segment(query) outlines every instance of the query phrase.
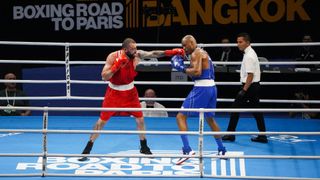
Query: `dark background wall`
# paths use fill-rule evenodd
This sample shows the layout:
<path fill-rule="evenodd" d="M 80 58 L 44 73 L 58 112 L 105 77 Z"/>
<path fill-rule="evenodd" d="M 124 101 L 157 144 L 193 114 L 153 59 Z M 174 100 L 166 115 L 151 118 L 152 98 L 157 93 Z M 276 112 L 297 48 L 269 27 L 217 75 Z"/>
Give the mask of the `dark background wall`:
<path fill-rule="evenodd" d="M 198 41 L 204 43 L 218 42 L 221 38 L 227 36 L 234 40 L 237 33 L 244 31 L 248 32 L 252 35 L 254 42 L 293 42 L 300 41 L 303 34 L 308 33 L 312 34 L 315 39 L 319 39 L 319 34 L 316 28 L 320 18 L 318 11 L 320 2 L 316 0 L 279 0 L 275 1 L 261 0 L 244 0 L 242 1 L 234 0 L 116 0 L 112 1 L 104 0 L 83 1 L 71 0 L 67 2 L 58 0 L 28 1 L 18 0 L 16 1 L 4 0 L 0 8 L 1 12 L 0 24 L 2 24 L 0 36 L 1 40 L 18 41 L 45 41 L 68 42 L 120 42 L 126 37 L 131 36 L 138 40 L 138 42 L 162 43 L 173 42 L 180 42 L 181 37 L 186 34 L 191 34 L 195 35 Z M 119 18 L 122 23 L 122 27 L 115 20 L 109 21 L 112 25 L 98 27 L 99 17 L 112 18 Z M 67 28 L 63 29 L 62 23 L 58 23 L 56 28 L 54 21 L 60 18 L 61 21 L 65 21 L 69 18 L 76 23 L 74 28 L 66 23 Z M 79 13 L 83 11 L 77 11 L 77 6 L 85 4 L 87 14 Z M 89 22 L 82 26 L 75 22 L 82 17 Z M 57 8 L 62 7 L 60 12 L 66 12 L 60 16 L 53 12 L 53 8 Z M 114 13 L 108 13 L 108 10 L 112 11 L 111 5 L 120 5 L 124 9 L 115 8 Z M 79 30 L 75 27 L 79 25 Z M 88 14 L 92 11 L 94 14 Z"/>

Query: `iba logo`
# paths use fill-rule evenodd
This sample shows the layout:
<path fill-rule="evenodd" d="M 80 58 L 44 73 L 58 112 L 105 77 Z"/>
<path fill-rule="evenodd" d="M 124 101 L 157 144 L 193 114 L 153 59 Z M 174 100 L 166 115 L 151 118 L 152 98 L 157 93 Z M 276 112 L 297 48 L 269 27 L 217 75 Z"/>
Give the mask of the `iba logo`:
<path fill-rule="evenodd" d="M 200 175 L 199 168 L 199 160 L 196 158 L 191 158 L 182 165 L 174 165 L 178 158 L 150 158 L 146 157 L 138 158 L 101 158 L 91 157 L 88 161 L 82 162 L 78 161 L 78 157 L 47 157 L 47 172 L 78 174 L 77 175 L 130 175 Z M 227 160 L 212 158 L 204 158 L 204 170 L 205 174 L 228 176 L 246 176 L 245 165 L 245 159 L 233 158 Z M 24 171 L 33 171 L 42 169 L 42 159 L 40 156 L 36 162 L 19 162 L 16 167 L 17 170 Z M 154 154 L 180 154 L 180 151 L 160 150 L 153 150 Z M 130 150 L 116 153 L 114 154 L 138 154 L 137 150 Z M 228 155 L 243 155 L 243 152 L 229 151 Z M 212 152 L 204 151 L 204 154 L 209 154 L 216 153 L 218 152 Z"/>
<path fill-rule="evenodd" d="M 298 136 L 288 135 L 278 135 L 276 136 L 269 136 L 269 139 L 274 141 L 278 141 L 283 143 L 294 144 L 306 142 L 314 142 L 318 140 L 312 139 L 303 139 Z"/>

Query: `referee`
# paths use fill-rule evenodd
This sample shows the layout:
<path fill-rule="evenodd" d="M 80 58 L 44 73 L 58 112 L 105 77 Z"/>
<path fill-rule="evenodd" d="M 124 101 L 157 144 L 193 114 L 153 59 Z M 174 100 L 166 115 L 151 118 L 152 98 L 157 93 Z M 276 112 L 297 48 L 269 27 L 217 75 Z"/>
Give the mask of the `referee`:
<path fill-rule="evenodd" d="M 247 104 L 251 108 L 259 108 L 259 98 L 260 82 L 259 84 L 261 74 L 260 70 L 260 66 L 257 54 L 251 46 L 250 44 L 251 40 L 248 33 L 240 33 L 237 37 L 237 43 L 239 50 L 244 53 L 241 66 L 240 73 L 240 80 L 242 84 L 241 89 L 238 93 L 232 106 L 234 108 L 244 108 Z M 258 128 L 260 132 L 265 132 L 266 130 L 263 113 L 261 112 L 254 112 L 253 115 L 257 123 Z M 239 118 L 239 112 L 232 112 L 230 118 L 227 131 L 235 131 Z M 251 141 L 265 143 L 269 142 L 265 135 L 259 135 L 251 138 Z M 222 137 L 222 140 L 227 141 L 235 141 L 235 135 L 226 135 Z"/>

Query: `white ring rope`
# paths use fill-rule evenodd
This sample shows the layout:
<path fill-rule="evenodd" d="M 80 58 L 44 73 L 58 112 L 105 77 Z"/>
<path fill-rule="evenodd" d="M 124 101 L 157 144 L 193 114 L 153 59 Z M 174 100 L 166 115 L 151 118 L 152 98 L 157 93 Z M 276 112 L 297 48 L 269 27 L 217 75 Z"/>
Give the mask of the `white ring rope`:
<path fill-rule="evenodd" d="M 51 84 L 58 83 L 65 83 L 68 81 L 64 80 L 12 80 L 0 79 L 0 83 L 33 83 L 35 84 L 42 83 L 40 84 L 45 83 Z"/>
<path fill-rule="evenodd" d="M 275 62 L 269 61 L 267 62 L 259 62 L 260 65 L 316 65 L 320 64 L 320 61 L 292 61 L 294 62 L 286 61 L 279 61 Z M 142 61 L 138 63 L 140 64 L 138 65 L 171 65 L 171 62 L 169 61 L 162 61 L 158 62 L 150 61 Z M 231 61 L 227 62 L 217 61 L 213 61 L 213 64 L 216 65 L 241 65 L 241 62 L 239 61 Z M 105 61 L 94 61 L 90 62 L 82 61 L 71 61 L 70 64 L 105 64 Z M 188 61 L 184 64 L 190 64 L 190 62 Z"/>
<path fill-rule="evenodd" d="M 106 84 L 109 82 L 99 81 L 75 80 L 12 80 L 0 79 L 0 83 L 46 83 L 51 84 L 58 83 L 69 84 L 70 82 L 69 89 L 71 84 L 71 83 L 78 84 Z M 42 97 L 37 96 L 21 97 L 0 97 L 0 100 L 16 100 L 14 99 L 23 100 L 44 100 L 48 99 L 55 100 L 69 99 L 80 100 L 103 100 L 103 97 L 98 97 L 76 96 L 72 96 L 70 91 L 69 94 L 65 96 L 52 96 L 46 97 L 48 96 Z M 134 84 L 139 85 L 193 85 L 195 82 L 182 82 L 160 81 L 134 81 Z M 261 99 L 260 102 L 265 103 L 305 103 L 320 104 L 320 100 L 299 100 L 277 99 Z M 320 85 L 319 80 L 314 82 L 261 82 L 260 85 Z M 148 100 L 150 99 L 160 101 L 182 101 L 186 98 L 145 98 L 141 97 L 140 100 Z M 241 85 L 241 82 L 216 82 L 217 85 Z M 218 102 L 233 102 L 235 99 L 217 98 Z M 65 77 L 70 77 L 70 75 L 68 76 Z M 68 88 L 68 86 L 65 87 Z"/>
<path fill-rule="evenodd" d="M 266 62 L 261 62 L 258 64 L 263 65 L 316 65 L 320 64 L 320 61 L 292 61 L 294 62 L 286 61 L 279 61 L 275 62 L 270 61 Z M 162 61 L 158 62 L 150 61 L 142 61 L 138 64 L 141 65 L 171 65 L 171 62 L 169 61 Z M 70 64 L 88 64 L 92 65 L 97 64 L 105 64 L 105 61 L 70 61 Z M 216 65 L 241 65 L 241 62 L 239 61 L 231 61 L 227 62 L 217 61 L 213 61 L 213 64 Z M 190 62 L 188 61 L 184 63 L 186 64 L 190 64 Z"/>
<path fill-rule="evenodd" d="M 136 85 L 194 85 L 194 82 L 166 81 L 134 81 L 135 86 Z M 67 83 L 67 80 L 12 80 L 0 79 L 0 83 L 46 83 L 50 84 L 55 83 Z M 311 81 L 309 82 L 260 82 L 261 85 L 320 85 L 320 81 Z M 79 84 L 107 84 L 110 82 L 108 81 L 100 81 L 90 80 L 92 81 L 84 80 L 70 80 L 70 83 Z M 241 85 L 241 83 L 239 82 L 215 82 L 216 85 Z"/>
<path fill-rule="evenodd" d="M 1 46 L 2 45 L 21 45 L 42 46 L 65 46 L 66 44 L 67 43 L 57 42 L 33 42 L 13 41 L 0 41 Z M 264 47 L 273 46 L 320 46 L 320 42 L 311 42 L 305 43 L 301 42 L 295 43 L 290 42 L 287 42 L 283 43 L 251 43 L 253 47 L 254 46 L 266 46 Z M 116 47 L 121 47 L 123 43 L 69 43 L 70 46 L 89 46 Z M 179 47 L 182 45 L 179 43 L 137 43 L 138 46 L 145 47 Z M 237 46 L 237 44 L 233 43 L 228 44 L 216 43 L 199 43 L 197 44 L 201 47 L 220 47 Z"/>
<path fill-rule="evenodd" d="M 18 64 L 16 63 L 21 64 L 58 64 L 65 65 L 65 61 L 49 60 L 0 60 L 0 63 L 7 63 Z"/>
<path fill-rule="evenodd" d="M 103 100 L 103 97 L 99 97 L 81 96 L 69 96 L 71 97 L 63 96 L 45 96 L 41 97 L 37 96 L 30 96 L 28 97 L 0 97 L 0 100 L 47 100 L 63 100 L 67 99 L 72 100 Z M 263 103 L 299 103 L 316 104 L 320 104 L 320 100 L 289 100 L 265 99 L 261 99 L 260 102 Z M 142 101 L 144 100 L 148 100 L 165 101 L 184 101 L 185 98 L 146 98 L 142 97 L 138 99 Z M 216 100 L 219 102 L 233 102 L 234 100 L 235 99 L 219 98 Z"/>
<path fill-rule="evenodd" d="M 58 64 L 65 65 L 65 61 L 61 61 L 53 60 L 52 61 L 48 60 L 0 60 L 0 64 L 3 63 L 23 64 Z M 320 64 L 320 61 L 292 61 L 294 62 L 286 61 L 279 61 L 275 62 L 269 61 L 267 62 L 260 62 L 260 65 L 316 65 Z M 105 61 L 70 61 L 69 64 L 72 65 L 76 64 L 89 65 L 101 65 L 105 64 Z M 149 61 L 151 62 L 146 61 L 142 61 L 138 64 L 141 65 L 171 65 L 171 61 L 163 61 L 159 62 Z M 236 61 L 223 62 L 219 61 L 213 61 L 214 64 L 219 65 L 240 65 L 241 63 L 242 62 Z M 190 62 L 186 62 L 187 65 Z"/>
<path fill-rule="evenodd" d="M 136 85 L 194 85 L 194 82 L 165 81 L 134 81 L 135 86 Z M 0 83 L 46 83 L 50 84 L 55 83 L 67 83 L 67 80 L 12 80 L 0 79 Z M 261 85 L 320 85 L 320 81 L 311 81 L 309 82 L 260 82 Z M 107 84 L 110 82 L 108 81 L 100 81 L 90 80 L 92 81 L 84 80 L 70 80 L 70 83 L 79 84 Z M 241 83 L 239 82 L 215 82 L 216 85 L 241 85 Z"/>
<path fill-rule="evenodd" d="M 0 97 L 0 100 L 7 100 L 5 99 L 12 100 L 16 100 L 14 99 L 19 100 L 61 100 L 68 99 L 68 97 L 66 96 L 47 96 L 39 97 L 41 96 L 36 96 L 34 97 L 30 96 L 28 97 L 6 97 L 8 98 L 4 97 Z"/>
<path fill-rule="evenodd" d="M 166 108 L 166 111 L 171 112 L 198 112 L 202 113 L 207 112 L 272 112 L 270 113 L 277 112 L 320 112 L 320 108 L 283 108 L 279 109 L 265 108 L 223 108 L 209 109 L 187 108 Z M 16 106 L 12 107 L 4 106 L 0 106 L 0 109 L 7 110 L 23 110 L 44 111 L 46 110 L 51 111 L 86 111 L 90 112 L 95 111 L 130 111 L 128 112 L 137 111 L 162 111 L 165 109 L 161 108 L 109 108 L 87 107 L 46 107 L 24 106 Z"/>
<path fill-rule="evenodd" d="M 192 174 L 184 175 L 151 175 L 153 174 L 145 175 L 137 175 L 133 174 L 127 175 L 129 174 L 118 175 L 112 174 L 108 175 L 102 174 L 97 175 L 91 174 L 84 175 L 80 174 L 76 174 L 52 173 L 46 173 L 45 176 L 50 177 L 140 177 L 138 178 L 145 177 L 161 178 L 170 177 L 182 178 L 191 177 L 199 177 L 199 175 L 190 175 Z M 276 180 L 274 179 L 281 180 L 289 180 L 287 179 L 294 180 L 319 180 L 319 178 L 309 178 L 289 177 L 268 176 L 240 176 L 242 177 L 236 176 L 230 176 L 210 175 L 205 175 L 202 177 L 207 178 L 207 177 L 212 178 L 217 178 L 222 179 L 220 178 L 235 179 L 251 179 L 272 180 Z M 25 176 L 30 177 L 39 176 L 39 174 L 34 174 L 36 173 L 30 174 L 32 173 L 28 174 L 0 174 L 0 176 L 6 177 L 19 176 L 23 177 Z"/>
<path fill-rule="evenodd" d="M 225 158 L 230 158 L 261 159 L 320 159 L 320 156 L 289 156 L 281 155 L 283 156 L 277 155 L 227 155 L 227 154 L 222 157 Z M 120 158 L 128 157 L 132 158 L 141 157 L 146 157 L 145 155 L 139 154 L 65 154 L 49 153 L 44 154 L 48 157 L 99 157 Z M 0 153 L 0 157 L 40 157 L 44 155 L 43 153 Z M 182 158 L 180 157 L 200 158 L 200 156 L 201 155 L 185 155 L 165 154 L 154 154 L 146 156 L 149 158 L 164 157 Z M 213 155 L 203 154 L 201 157 L 206 158 L 221 158 L 221 156 L 217 155 Z"/>
<path fill-rule="evenodd" d="M 134 81 L 134 84 L 137 85 L 194 85 L 194 82 L 179 82 L 173 81 L 175 82 L 169 81 Z M 313 81 L 311 82 L 260 82 L 261 85 L 320 85 L 320 81 Z M 71 83 L 80 84 L 105 84 L 109 82 L 105 81 L 107 82 L 101 81 L 95 81 L 77 80 L 71 80 Z M 241 83 L 239 82 L 215 82 L 216 85 L 241 85 Z M 1 79 L 0 81 L 1 83 Z"/>
<path fill-rule="evenodd" d="M 94 133 L 105 134 L 140 134 L 145 133 L 143 134 L 165 135 L 179 135 L 183 134 L 192 135 L 199 135 L 199 131 L 189 131 L 185 132 L 177 131 L 149 131 L 127 130 L 69 130 L 71 129 L 65 130 L 61 130 L 31 129 L 0 129 L 0 132 L 23 133 L 42 133 L 63 134 L 90 134 Z M 210 132 L 212 131 L 206 132 L 204 130 L 203 135 L 251 135 L 255 134 L 264 135 L 308 135 L 306 136 L 320 135 L 320 132 L 316 131 L 317 132 L 262 132 L 251 131 L 241 132 L 232 132 L 228 131 Z"/>

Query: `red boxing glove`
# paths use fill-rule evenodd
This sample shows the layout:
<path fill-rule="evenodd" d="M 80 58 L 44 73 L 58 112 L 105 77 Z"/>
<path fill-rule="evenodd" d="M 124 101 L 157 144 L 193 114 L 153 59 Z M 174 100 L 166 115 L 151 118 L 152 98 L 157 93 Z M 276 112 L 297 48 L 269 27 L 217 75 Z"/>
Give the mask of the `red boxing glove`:
<path fill-rule="evenodd" d="M 169 50 L 165 50 L 165 56 L 170 56 L 179 55 L 183 57 L 185 56 L 185 52 L 184 49 L 180 48 L 174 48 L 176 49 Z"/>
<path fill-rule="evenodd" d="M 111 72 L 114 73 L 120 69 L 123 65 L 127 64 L 129 60 L 124 56 L 119 56 L 121 57 L 116 58 L 114 62 L 114 63 L 111 68 Z"/>

